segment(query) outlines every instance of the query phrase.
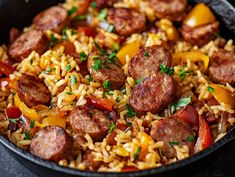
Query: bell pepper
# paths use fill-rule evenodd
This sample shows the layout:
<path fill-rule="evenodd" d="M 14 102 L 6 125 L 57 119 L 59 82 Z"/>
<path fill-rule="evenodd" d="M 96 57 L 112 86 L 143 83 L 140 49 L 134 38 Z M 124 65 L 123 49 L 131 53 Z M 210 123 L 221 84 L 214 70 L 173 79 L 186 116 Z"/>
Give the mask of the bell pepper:
<path fill-rule="evenodd" d="M 198 51 L 194 51 L 190 52 L 186 52 L 178 53 L 173 54 L 173 62 L 172 60 L 173 65 L 174 65 L 178 64 L 182 62 L 186 62 L 188 59 L 192 61 L 193 62 L 200 62 L 200 61 L 204 63 L 204 69 L 206 70 L 208 66 L 209 62 L 209 57 L 202 53 Z"/>
<path fill-rule="evenodd" d="M 140 43 L 139 41 L 135 41 L 135 42 L 130 43 L 123 46 L 119 51 L 116 56 L 117 56 L 121 63 L 122 64 L 124 65 L 126 62 L 126 57 L 127 55 L 131 58 L 137 53 L 140 47 Z"/>
<path fill-rule="evenodd" d="M 28 108 L 20 99 L 17 93 L 16 93 L 14 97 L 14 101 L 16 106 L 19 108 L 23 115 L 24 115 L 30 119 L 32 120 L 39 121 L 40 119 L 38 114 L 35 109 L 31 108 Z"/>
<path fill-rule="evenodd" d="M 172 22 L 167 19 L 162 19 L 157 23 L 157 27 L 158 27 L 166 33 L 167 37 L 167 39 L 175 42 L 177 41 L 179 36 L 178 33 L 177 29 L 173 26 Z"/>
<path fill-rule="evenodd" d="M 199 125 L 198 138 L 195 145 L 194 149 L 194 153 L 196 153 L 208 147 L 212 144 L 212 141 L 210 129 L 208 124 L 204 118 L 200 117 L 199 118 Z"/>
<path fill-rule="evenodd" d="M 78 27 L 78 31 L 81 32 L 85 34 L 85 36 L 92 37 L 94 38 L 96 36 L 96 32 L 95 29 L 94 29 L 91 27 Z"/>
<path fill-rule="evenodd" d="M 199 121 L 199 117 L 198 113 L 193 106 L 189 105 L 188 105 L 184 108 L 182 108 L 176 112 L 177 118 L 178 119 L 179 119 L 187 123 L 192 126 L 197 126 Z"/>
<path fill-rule="evenodd" d="M 93 96 L 91 97 L 86 97 L 88 104 L 90 104 L 96 107 L 97 108 L 108 111 L 112 111 L 113 107 L 113 105 L 116 103 L 111 99 L 104 98 L 100 98 Z"/>
<path fill-rule="evenodd" d="M 188 26 L 193 28 L 196 27 L 203 25 L 205 25 L 214 22 L 216 19 L 214 15 L 210 9 L 203 3 L 199 3 L 191 10 L 184 20 L 183 23 Z"/>
<path fill-rule="evenodd" d="M 22 114 L 18 107 L 14 106 L 10 106 L 12 107 L 7 107 L 5 110 L 5 114 L 7 118 L 7 119 L 14 118 L 19 118 Z"/>
<path fill-rule="evenodd" d="M 11 66 L 0 61 L 0 73 L 4 74 L 4 75 L 8 76 L 13 73 L 15 69 Z"/>
<path fill-rule="evenodd" d="M 211 93 L 213 96 L 220 104 L 223 103 L 230 106 L 234 109 L 235 107 L 235 96 L 233 95 L 232 94 L 228 89 L 225 89 L 227 88 L 223 86 L 218 84 L 212 84 L 209 86 L 213 88 L 213 91 Z"/>
<path fill-rule="evenodd" d="M 131 172 L 140 170 L 136 167 L 132 166 L 127 166 L 121 169 L 123 170 L 120 171 L 125 172 Z"/>
<path fill-rule="evenodd" d="M 66 128 L 66 117 L 52 116 L 48 117 L 47 117 L 42 120 L 42 124 L 41 125 L 42 127 L 51 126 L 59 126 L 63 128 Z"/>
<path fill-rule="evenodd" d="M 139 141 L 140 142 L 141 150 L 139 155 L 139 159 L 141 159 L 141 160 L 145 157 L 148 152 L 148 148 L 150 144 L 154 144 L 154 141 L 151 136 L 150 136 L 144 132 L 139 132 L 136 137 Z"/>

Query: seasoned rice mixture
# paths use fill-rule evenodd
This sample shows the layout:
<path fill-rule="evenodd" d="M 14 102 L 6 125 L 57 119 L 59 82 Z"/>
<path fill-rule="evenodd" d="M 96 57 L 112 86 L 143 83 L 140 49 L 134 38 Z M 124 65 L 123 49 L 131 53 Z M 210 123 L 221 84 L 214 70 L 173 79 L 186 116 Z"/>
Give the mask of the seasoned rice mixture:
<path fill-rule="evenodd" d="M 157 167 L 184 159 L 205 149 L 223 137 L 232 127 L 235 121 L 235 51 L 232 39 L 226 40 L 219 34 L 219 23 L 211 11 L 205 4 L 189 5 L 186 0 L 92 0 L 68 0 L 62 4 L 51 7 L 40 13 L 33 19 L 32 25 L 20 31 L 13 27 L 10 32 L 9 44 L 0 46 L 0 133 L 19 147 L 43 159 L 53 161 L 61 165 L 81 170 L 110 171 L 116 172 L 125 171 L 134 171 Z"/>

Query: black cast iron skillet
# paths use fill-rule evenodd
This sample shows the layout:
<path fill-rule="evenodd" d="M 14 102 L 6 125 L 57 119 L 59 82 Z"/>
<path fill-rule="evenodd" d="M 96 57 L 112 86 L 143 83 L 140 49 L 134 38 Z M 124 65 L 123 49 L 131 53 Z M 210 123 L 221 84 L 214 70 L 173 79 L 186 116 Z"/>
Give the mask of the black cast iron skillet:
<path fill-rule="evenodd" d="M 0 141 L 11 154 L 26 167 L 40 176 L 61 177 L 68 176 L 101 177 L 107 176 L 108 177 L 121 177 L 128 176 L 132 177 L 143 176 L 157 176 L 161 177 L 166 176 L 171 176 L 175 177 L 184 175 L 191 176 L 195 170 L 200 170 L 208 165 L 219 153 L 222 148 L 231 141 L 235 139 L 235 127 L 228 132 L 226 136 L 203 151 L 184 160 L 157 168 L 134 172 L 123 173 L 109 173 L 99 172 L 81 171 L 59 166 L 55 163 L 43 160 L 32 155 L 30 153 L 19 148 L 10 142 L 6 137 L 0 136 Z M 62 0 L 0 0 L 0 42 L 7 42 L 9 29 L 12 27 L 22 28 L 25 26 L 30 25 L 33 16 L 42 10 L 61 1 Z M 214 11 L 217 15 L 218 19 L 220 19 L 222 28 L 221 27 L 222 36 L 234 39 L 235 29 L 235 9 L 228 1 L 222 0 L 204 0 Z M 203 0 L 191 0 L 192 3 L 196 2 L 200 2 Z M 233 0 L 230 2 L 234 4 Z"/>

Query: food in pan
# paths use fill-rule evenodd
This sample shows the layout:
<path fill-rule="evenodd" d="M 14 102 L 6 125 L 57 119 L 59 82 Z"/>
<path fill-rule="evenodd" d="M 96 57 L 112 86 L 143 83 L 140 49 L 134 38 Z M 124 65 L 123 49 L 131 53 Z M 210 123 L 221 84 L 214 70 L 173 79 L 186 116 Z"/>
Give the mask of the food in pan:
<path fill-rule="evenodd" d="M 235 51 L 232 39 L 226 40 L 220 36 L 219 23 L 211 10 L 203 3 L 192 6 L 185 0 L 139 0 L 135 1 L 127 0 L 97 0 L 93 1 L 83 0 L 68 0 L 64 3 L 49 8 L 36 15 L 32 21 L 32 25 L 20 31 L 14 27 L 10 31 L 9 43 L 0 47 L 1 100 L 0 111 L 0 132 L 19 147 L 42 159 L 56 162 L 60 165 L 83 170 L 124 172 L 129 171 L 135 171 L 157 167 L 184 159 L 197 153 L 207 148 L 220 139 L 233 127 L 235 120 Z"/>

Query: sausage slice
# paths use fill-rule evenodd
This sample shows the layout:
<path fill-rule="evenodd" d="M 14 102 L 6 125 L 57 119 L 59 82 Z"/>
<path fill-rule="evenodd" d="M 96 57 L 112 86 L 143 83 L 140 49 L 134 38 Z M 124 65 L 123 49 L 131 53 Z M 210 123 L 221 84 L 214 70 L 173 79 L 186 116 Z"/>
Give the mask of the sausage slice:
<path fill-rule="evenodd" d="M 235 85 L 235 52 L 232 52 L 224 50 L 220 50 L 219 52 L 214 53 L 210 59 L 210 63 L 211 62 L 208 70 L 210 78 L 215 82 L 217 83 L 224 84 L 228 83 L 232 85 Z"/>
<path fill-rule="evenodd" d="M 118 1 L 116 0 L 98 0 L 94 1 L 96 2 L 96 7 L 100 9 L 102 8 L 109 7 L 113 6 L 114 3 Z"/>
<path fill-rule="evenodd" d="M 21 61 L 29 55 L 32 51 L 36 51 L 37 53 L 41 54 L 47 50 L 49 42 L 47 38 L 43 33 L 42 31 L 35 30 L 31 30 L 27 32 L 26 32 L 21 35 L 10 45 L 9 50 L 9 56 L 13 59 L 19 62 Z"/>
<path fill-rule="evenodd" d="M 95 109 L 78 107 L 70 113 L 69 118 L 69 122 L 74 131 L 80 133 L 86 133 L 90 135 L 94 141 L 102 141 L 103 139 L 106 135 L 110 126 L 111 122 L 107 116 L 101 111 L 97 109 Z"/>
<path fill-rule="evenodd" d="M 53 6 L 41 12 L 33 19 L 33 23 L 36 29 L 44 31 L 47 30 L 51 30 L 55 32 L 60 33 L 66 25 L 67 24 L 69 19 L 67 11 L 63 8 L 59 6 Z"/>
<path fill-rule="evenodd" d="M 168 158 L 172 158 L 176 157 L 176 152 L 174 148 L 172 146 L 176 144 L 180 146 L 187 145 L 189 148 L 190 152 L 192 152 L 195 142 L 195 140 L 191 137 L 195 137 L 193 131 L 190 127 L 189 125 L 174 118 L 164 118 L 158 121 L 153 125 L 152 126 L 150 134 L 156 141 L 163 141 L 164 145 L 162 149 L 162 153 Z"/>
<path fill-rule="evenodd" d="M 144 114 L 148 112 L 157 113 L 161 111 L 171 103 L 173 94 L 174 92 L 174 85 L 173 80 L 169 75 L 165 74 L 156 74 L 158 75 L 153 75 L 143 80 L 141 84 L 135 86 L 132 91 L 129 101 L 130 101 L 130 104 L 134 110 L 140 114 Z"/>
<path fill-rule="evenodd" d="M 55 126 L 49 126 L 40 130 L 36 133 L 34 137 L 31 141 L 30 148 L 30 152 L 34 155 L 46 160 L 57 161 L 58 161 L 66 157 L 66 153 L 70 148 L 72 144 L 72 142 L 71 137 L 67 134 L 63 128 Z"/>
<path fill-rule="evenodd" d="M 162 18 L 166 18 L 172 21 L 181 21 L 184 16 L 187 5 L 187 0 L 150 0 L 150 7 L 152 7 L 154 11 L 156 17 L 160 19 Z"/>
<path fill-rule="evenodd" d="M 47 105 L 50 101 L 51 99 L 50 92 L 44 82 L 38 78 L 33 76 L 27 75 L 22 75 L 22 77 L 18 80 L 17 85 L 17 92 L 19 96 L 20 100 L 22 100 L 27 106 L 31 108 L 38 105 L 42 104 L 43 105 Z"/>
<path fill-rule="evenodd" d="M 108 22 L 114 25 L 116 33 L 122 36 L 128 36 L 134 33 L 139 33 L 145 30 L 146 26 L 146 18 L 144 14 L 137 11 L 133 9 L 125 8 L 111 8 L 110 10 L 109 8 L 107 19 Z"/>
<path fill-rule="evenodd" d="M 125 83 L 126 77 L 123 71 L 119 66 L 119 64 L 111 63 L 108 62 L 106 57 L 102 56 L 97 57 L 97 55 L 91 55 L 88 59 L 88 64 L 87 62 L 88 69 L 90 73 L 94 79 L 95 80 L 102 83 L 105 81 L 109 80 L 109 81 L 111 85 L 111 89 L 118 89 Z M 95 68 L 95 65 L 96 67 L 99 62 L 99 68 Z"/>
<path fill-rule="evenodd" d="M 193 28 L 186 25 L 183 25 L 182 28 L 182 33 L 183 39 L 191 43 L 191 44 L 201 46 L 207 43 L 211 40 L 212 40 L 216 37 L 215 32 L 216 34 L 219 30 L 219 22 L 217 21 L 215 22 L 201 26 Z"/>
<path fill-rule="evenodd" d="M 129 66 L 129 72 L 132 77 L 136 80 L 136 79 L 145 78 L 156 73 L 156 72 L 160 70 L 160 64 L 163 64 L 170 68 L 171 64 L 171 55 L 169 51 L 165 48 L 161 46 L 150 46 L 152 47 L 147 47 L 141 48 L 138 52 L 131 60 Z"/>

